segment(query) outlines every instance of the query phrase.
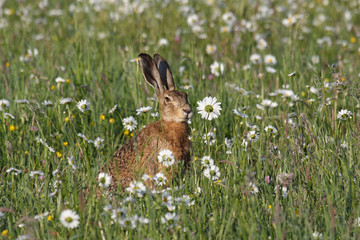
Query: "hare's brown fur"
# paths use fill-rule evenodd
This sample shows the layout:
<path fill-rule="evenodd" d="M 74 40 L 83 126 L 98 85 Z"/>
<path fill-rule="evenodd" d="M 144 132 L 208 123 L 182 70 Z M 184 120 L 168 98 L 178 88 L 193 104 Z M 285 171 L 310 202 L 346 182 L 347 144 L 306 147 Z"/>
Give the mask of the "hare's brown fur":
<path fill-rule="evenodd" d="M 158 161 L 157 156 L 159 151 L 166 149 L 171 150 L 177 162 L 175 169 L 173 169 L 175 173 L 181 172 L 187 168 L 190 160 L 190 144 L 189 135 L 190 131 L 187 122 L 192 114 L 191 108 L 188 102 L 186 93 L 175 90 L 174 83 L 170 69 L 165 60 L 157 54 L 153 59 L 146 54 L 140 54 L 139 56 L 143 74 L 147 82 L 154 87 L 156 93 L 160 104 L 161 114 L 161 120 L 152 123 L 143 128 L 135 137 L 129 140 L 119 149 L 115 153 L 110 160 L 109 164 L 102 167 L 100 172 L 107 172 L 111 177 L 112 183 L 109 190 L 113 190 L 119 187 L 125 188 L 129 186 L 129 183 L 140 176 L 145 173 L 153 175 L 165 169 Z M 165 171 L 168 178 L 172 175 L 170 170 Z"/>

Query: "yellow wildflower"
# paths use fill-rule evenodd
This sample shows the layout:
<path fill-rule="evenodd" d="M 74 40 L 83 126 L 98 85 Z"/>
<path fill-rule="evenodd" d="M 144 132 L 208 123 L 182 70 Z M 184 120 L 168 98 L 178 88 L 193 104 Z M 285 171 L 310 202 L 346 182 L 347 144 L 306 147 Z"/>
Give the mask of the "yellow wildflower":
<path fill-rule="evenodd" d="M 62 154 L 58 151 L 57 150 L 56 154 L 58 158 L 61 158 L 62 156 Z"/>
<path fill-rule="evenodd" d="M 6 229 L 1 232 L 1 236 L 7 236 L 8 234 L 8 230 Z"/>

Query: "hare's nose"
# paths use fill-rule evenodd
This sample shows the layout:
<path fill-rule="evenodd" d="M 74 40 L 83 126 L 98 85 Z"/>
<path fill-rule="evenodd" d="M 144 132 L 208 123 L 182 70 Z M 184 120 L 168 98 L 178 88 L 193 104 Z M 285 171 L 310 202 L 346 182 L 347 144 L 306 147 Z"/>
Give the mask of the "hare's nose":
<path fill-rule="evenodd" d="M 192 112 L 191 108 L 184 108 L 183 110 L 186 114 L 190 114 Z"/>
<path fill-rule="evenodd" d="M 191 111 L 192 110 L 184 109 L 182 110 L 187 114 L 189 114 Z"/>

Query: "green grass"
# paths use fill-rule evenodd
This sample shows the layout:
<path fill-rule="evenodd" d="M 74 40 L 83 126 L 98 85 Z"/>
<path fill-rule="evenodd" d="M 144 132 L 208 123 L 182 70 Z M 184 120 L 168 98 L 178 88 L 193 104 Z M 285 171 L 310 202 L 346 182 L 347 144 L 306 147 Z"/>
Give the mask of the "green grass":
<path fill-rule="evenodd" d="M 7 0 L 0 9 L 0 99 L 10 100 L 10 106 L 2 111 L 12 114 L 16 119 L 0 117 L 0 217 L 0 230 L 2 239 L 13 239 L 26 234 L 35 239 L 282 239 L 312 239 L 315 233 L 321 233 L 324 239 L 360 239 L 359 174 L 360 147 L 359 94 L 359 3 L 354 0 L 332 2 L 326 6 L 326 1 L 299 1 L 290 5 L 284 0 L 274 2 L 266 12 L 275 11 L 265 18 L 256 18 L 266 1 L 258 1 L 260 5 L 247 1 L 230 1 L 208 4 L 204 1 L 190 1 L 186 4 L 171 0 L 168 5 L 151 0 L 141 11 L 142 0 L 131 12 L 118 3 L 91 4 L 87 1 L 50 1 L 44 9 L 39 8 L 40 1 L 17 1 Z M 144 81 L 139 65 L 132 61 L 140 52 L 157 53 L 166 58 L 171 67 L 177 87 L 191 84 L 193 88 L 185 90 L 195 113 L 190 124 L 192 137 L 191 166 L 182 179 L 171 179 L 169 194 L 173 199 L 188 195 L 193 203 L 189 206 L 181 201 L 173 201 L 178 219 L 171 228 L 160 220 L 168 211 L 161 194 L 147 194 L 130 203 L 125 200 L 128 195 L 96 198 L 95 193 L 98 184 L 95 180 L 102 165 L 107 162 L 115 151 L 130 138 L 125 132 L 121 119 L 133 115 L 138 122 L 137 132 L 145 125 L 157 120 L 149 114 L 159 111 L 158 103 L 148 99 L 155 93 Z M 196 112 L 197 102 L 207 96 L 215 97 L 221 102 L 222 110 L 218 119 L 206 121 Z M 128 217 L 136 215 L 148 218 L 149 224 L 137 223 L 136 228 L 126 227 L 114 221 L 104 207 L 110 204 L 115 208 L 124 208 Z M 207 38 L 199 39 L 187 23 L 187 15 L 180 11 L 189 6 L 205 22 L 202 27 Z M 207 155 L 213 158 L 221 173 L 220 182 L 212 182 L 204 176 L 200 158 Z M 58 220 L 63 209 L 72 209 L 80 215 L 80 226 L 68 230 Z M 269 53 L 277 58 L 276 73 L 267 73 L 265 64 L 251 64 L 250 57 L 255 52 L 263 57 Z M 233 12 L 237 19 L 230 33 L 220 33 L 220 28 L 226 25 L 221 15 L 229 11 Z M 249 124 L 257 126 L 258 140 L 244 148 L 241 144 L 251 130 Z M 225 68 L 221 76 L 211 76 L 210 66 L 215 61 L 223 63 Z M 287 84 L 298 98 L 270 94 Z M 105 139 L 102 148 L 98 149 L 77 134 L 81 133 L 92 140 L 98 137 Z M 290 14 L 304 14 L 288 28 L 281 22 Z M 211 131 L 216 133 L 216 144 L 203 144 L 202 136 Z M 257 107 L 264 99 L 270 99 L 279 105 L 274 108 L 262 110 Z M 82 99 L 90 101 L 90 110 L 82 114 L 75 105 Z M 352 118 L 345 121 L 336 118 L 341 109 L 352 111 Z M 262 34 L 268 45 L 263 51 L 257 48 L 257 34 Z M 135 110 L 141 106 L 153 106 L 152 112 L 136 116 Z M 27 50 L 36 48 L 39 55 L 28 57 L 28 61 L 20 61 L 20 56 L 26 56 Z M 272 137 L 263 130 L 270 124 L 279 132 Z M 206 53 L 206 44 L 216 44 L 217 51 L 210 55 Z M 30 178 L 30 171 L 41 170 L 45 177 Z M 66 105 L 60 105 L 59 100 L 70 96 L 75 101 Z M 74 156 L 77 168 L 74 172 L 66 159 Z M 327 36 L 332 43 L 320 46 L 317 40 Z M 18 176 L 5 171 L 11 167 L 23 170 Z M 246 30 L 243 19 L 256 25 L 252 31 Z M 39 221 L 33 218 L 44 211 L 50 214 Z M 51 9 L 62 9 L 61 16 L 51 16 Z M 160 38 L 167 38 L 169 46 L 158 46 Z M 224 138 L 233 139 L 232 148 L 226 148 Z M 238 108 L 249 117 L 243 118 L 233 113 Z M 53 185 L 56 180 L 60 181 L 56 195 L 49 197 L 55 190 Z M 37 141 L 37 137 L 43 139 L 55 152 Z M 41 103 L 50 99 L 54 105 L 48 108 Z M 57 76 L 69 80 L 64 83 L 55 83 Z M 319 55 L 320 63 L 312 63 L 311 57 Z M 236 91 L 236 86 L 245 89 L 249 94 Z M 20 99 L 28 99 L 28 104 L 15 103 Z M 119 107 L 112 113 L 108 112 L 116 103 Z M 291 175 L 285 182 L 281 178 L 285 173 Z M 347 11 L 353 16 L 346 21 L 345 15 Z M 315 87 L 319 93 L 312 93 L 309 87 Z M 322 14 L 327 17 L 325 21 L 318 21 Z M 51 173 L 56 169 L 60 170 L 58 176 Z M 258 191 L 248 186 L 255 183 Z M 251 65 L 250 69 L 242 70 L 247 64 Z M 181 75 L 179 67 L 186 67 Z M 202 193 L 195 193 L 199 186 Z M 296 70 L 295 76 L 287 76 Z"/>

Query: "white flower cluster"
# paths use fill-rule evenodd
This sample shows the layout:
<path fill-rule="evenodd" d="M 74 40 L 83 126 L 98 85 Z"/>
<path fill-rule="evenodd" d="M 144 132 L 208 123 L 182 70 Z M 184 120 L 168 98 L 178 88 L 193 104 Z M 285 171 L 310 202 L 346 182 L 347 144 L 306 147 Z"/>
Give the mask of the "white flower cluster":
<path fill-rule="evenodd" d="M 204 156 L 201 160 L 201 162 L 204 168 L 204 176 L 213 181 L 219 180 L 220 178 L 220 171 L 219 167 L 218 167 L 214 164 L 214 160 L 209 156 Z"/>
<path fill-rule="evenodd" d="M 49 148 L 47 149 L 51 152 L 55 152 L 55 149 L 47 144 L 46 141 L 47 140 L 44 140 L 41 138 L 40 137 L 36 137 L 36 141 L 42 144 L 47 148 Z"/>

